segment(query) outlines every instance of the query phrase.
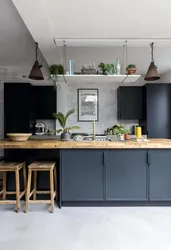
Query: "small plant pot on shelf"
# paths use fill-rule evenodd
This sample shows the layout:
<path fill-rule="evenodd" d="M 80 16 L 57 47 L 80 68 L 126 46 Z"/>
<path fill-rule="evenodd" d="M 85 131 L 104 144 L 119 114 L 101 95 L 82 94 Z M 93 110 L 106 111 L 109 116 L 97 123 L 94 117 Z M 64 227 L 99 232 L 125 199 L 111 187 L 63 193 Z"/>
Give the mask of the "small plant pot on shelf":
<path fill-rule="evenodd" d="M 71 139 L 71 133 L 67 132 L 63 132 L 61 135 L 61 140 L 64 141 L 70 141 Z"/>
<path fill-rule="evenodd" d="M 136 68 L 128 68 L 127 71 L 128 75 L 135 75 L 136 73 Z"/>
<path fill-rule="evenodd" d="M 125 134 L 124 137 L 125 140 L 130 140 L 130 135 L 129 134 Z"/>

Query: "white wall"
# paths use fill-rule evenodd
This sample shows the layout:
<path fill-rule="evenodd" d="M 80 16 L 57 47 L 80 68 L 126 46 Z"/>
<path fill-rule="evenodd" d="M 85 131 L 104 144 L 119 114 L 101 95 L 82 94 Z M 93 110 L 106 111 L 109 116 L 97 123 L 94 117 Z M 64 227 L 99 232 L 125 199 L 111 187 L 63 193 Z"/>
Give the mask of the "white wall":
<path fill-rule="evenodd" d="M 0 138 L 4 138 L 4 95 L 3 97 L 4 89 L 4 78 L 8 79 L 14 77 L 16 72 L 23 73 L 29 73 L 34 62 L 35 58 L 35 43 L 33 39 L 18 13 L 13 4 L 11 0 L 0 0 Z M 44 66 L 43 72 L 47 72 L 47 64 L 42 55 L 40 53 L 39 56 L 40 61 Z M 3 150 L 0 150 L 0 156 L 3 155 Z"/>

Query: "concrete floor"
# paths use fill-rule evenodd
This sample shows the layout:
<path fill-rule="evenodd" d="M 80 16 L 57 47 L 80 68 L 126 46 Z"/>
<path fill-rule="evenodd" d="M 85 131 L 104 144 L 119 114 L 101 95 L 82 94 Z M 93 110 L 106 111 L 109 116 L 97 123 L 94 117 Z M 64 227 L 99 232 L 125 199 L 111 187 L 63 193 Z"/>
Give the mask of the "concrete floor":
<path fill-rule="evenodd" d="M 120 207 L 98 208 L 62 208 L 60 211 L 57 207 L 54 214 L 48 213 L 49 207 L 42 205 L 43 206 L 31 205 L 28 214 L 21 212 L 18 214 L 13 211 L 13 206 L 4 206 L 0 205 L 0 250 L 85 250 L 171 250 L 171 207 Z"/>

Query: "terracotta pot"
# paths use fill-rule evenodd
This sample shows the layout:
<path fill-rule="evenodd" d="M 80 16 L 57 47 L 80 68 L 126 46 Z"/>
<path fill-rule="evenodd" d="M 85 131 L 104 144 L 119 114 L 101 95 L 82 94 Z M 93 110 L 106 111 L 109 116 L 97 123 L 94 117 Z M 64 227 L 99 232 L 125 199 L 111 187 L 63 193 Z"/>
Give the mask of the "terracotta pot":
<path fill-rule="evenodd" d="M 128 75 L 134 75 L 136 72 L 136 68 L 128 68 L 127 71 Z"/>
<path fill-rule="evenodd" d="M 124 134 L 125 140 L 130 140 L 130 135 L 129 134 L 125 134 L 125 136 Z"/>

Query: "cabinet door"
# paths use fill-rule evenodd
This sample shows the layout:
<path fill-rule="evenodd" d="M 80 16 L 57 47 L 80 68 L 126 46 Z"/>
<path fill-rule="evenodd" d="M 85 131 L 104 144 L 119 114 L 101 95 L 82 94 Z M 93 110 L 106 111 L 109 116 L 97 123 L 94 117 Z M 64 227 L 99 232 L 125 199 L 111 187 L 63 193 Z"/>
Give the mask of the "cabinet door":
<path fill-rule="evenodd" d="M 147 97 L 147 125 L 148 137 L 153 138 L 170 138 L 171 134 L 171 122 L 170 109 L 171 111 L 170 102 L 170 84 L 148 84 L 147 87 L 146 91 Z"/>
<path fill-rule="evenodd" d="M 83 149 L 85 150 L 62 150 L 62 201 L 88 201 L 103 200 L 103 150 L 89 150 Z"/>
<path fill-rule="evenodd" d="M 117 92 L 118 96 L 118 119 L 142 119 L 143 117 L 143 91 L 142 87 L 119 87 Z"/>
<path fill-rule="evenodd" d="M 109 200 L 147 200 L 147 183 L 146 179 L 147 173 L 147 166 L 146 162 L 147 158 L 147 154 L 145 150 L 125 150 L 108 150 L 105 155 L 106 171 L 106 199 Z"/>
<path fill-rule="evenodd" d="M 156 150 L 158 149 L 154 150 L 150 150 L 150 166 L 149 164 L 150 172 L 150 200 L 171 200 L 171 150 L 169 149 L 162 149 Z"/>
<path fill-rule="evenodd" d="M 35 86 L 34 89 L 35 93 L 36 107 L 36 119 L 54 119 L 53 117 L 53 113 L 56 113 L 56 105 L 57 107 L 56 98 L 56 91 L 54 87 L 52 86 Z"/>
<path fill-rule="evenodd" d="M 30 109 L 31 111 L 31 106 L 30 101 L 31 103 L 30 91 L 31 85 L 27 83 L 5 83 L 4 86 L 4 136 L 6 136 L 6 133 L 27 133 L 31 132 L 30 123 L 31 118 L 31 114 Z"/>

